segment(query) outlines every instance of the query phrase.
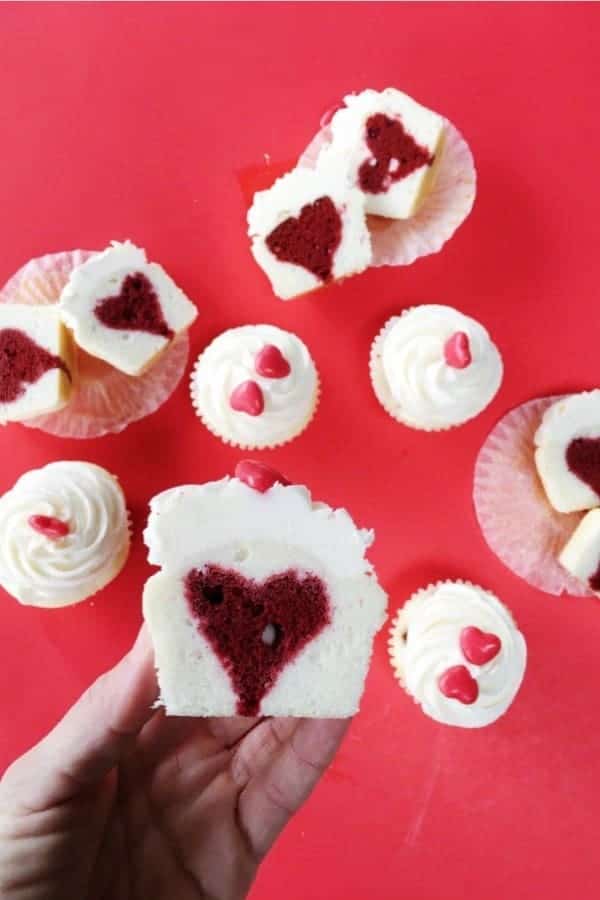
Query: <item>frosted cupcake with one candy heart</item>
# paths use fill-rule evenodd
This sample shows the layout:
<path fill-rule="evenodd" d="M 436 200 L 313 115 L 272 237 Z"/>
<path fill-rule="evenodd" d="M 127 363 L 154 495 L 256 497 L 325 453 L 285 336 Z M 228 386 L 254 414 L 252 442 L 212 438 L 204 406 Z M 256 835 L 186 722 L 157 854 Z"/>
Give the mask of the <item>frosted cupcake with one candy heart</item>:
<path fill-rule="evenodd" d="M 0 585 L 23 604 L 52 608 L 60 607 L 79 602 L 91 596 L 109 583 L 121 571 L 129 553 L 130 531 L 125 499 L 117 479 L 101 467 L 85 462 L 59 461 L 22 475 L 11 490 L 0 497 Z"/>
<path fill-rule="evenodd" d="M 519 689 L 525 673 L 527 653 L 525 640 L 505 606 L 491 593 L 467 582 L 443 581 L 418 591 L 399 612 L 391 628 L 389 646 L 390 658 L 397 677 L 407 692 L 421 707 L 424 713 L 442 724 L 471 728 L 484 727 L 494 722 L 508 710 Z"/>
<path fill-rule="evenodd" d="M 410 309 L 389 320 L 373 343 L 370 361 L 371 380 L 377 398 L 389 415 L 407 426 L 428 431 L 444 430 L 464 423 L 478 415 L 494 398 L 502 382 L 503 366 L 501 355 L 484 327 L 475 320 L 450 307 L 441 305 L 424 305 Z"/>
<path fill-rule="evenodd" d="M 246 325 L 226 331 L 213 340 L 200 356 L 193 371 L 191 382 L 192 401 L 198 415 L 209 430 L 227 443 L 245 448 L 273 447 L 290 441 L 304 431 L 315 413 L 319 394 L 319 379 L 315 365 L 305 344 L 295 335 L 271 325 Z"/>

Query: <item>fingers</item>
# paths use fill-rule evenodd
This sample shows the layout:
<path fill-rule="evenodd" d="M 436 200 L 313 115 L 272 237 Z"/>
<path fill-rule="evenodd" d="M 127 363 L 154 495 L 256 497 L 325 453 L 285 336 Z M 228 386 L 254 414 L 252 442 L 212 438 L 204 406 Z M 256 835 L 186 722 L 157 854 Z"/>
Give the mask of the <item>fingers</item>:
<path fill-rule="evenodd" d="M 252 755 L 248 753 L 250 779 L 241 794 L 239 802 L 240 821 L 256 854 L 260 857 L 265 854 L 292 815 L 296 812 L 307 798 L 333 758 L 350 724 L 350 720 L 272 719 L 258 726 L 247 738 L 258 744 L 258 758 L 252 762 Z M 266 736 L 268 727 L 271 737 Z M 261 736 L 264 742 L 259 745 Z"/>
<path fill-rule="evenodd" d="M 111 670 L 100 677 L 82 696 L 46 738 L 11 766 L 5 776 L 6 784 L 28 809 L 38 810 L 67 800 L 106 775 L 129 749 L 143 725 L 154 713 L 152 707 L 157 695 L 157 686 L 153 663 L 152 647 L 146 630 L 143 626 L 130 652 Z"/>

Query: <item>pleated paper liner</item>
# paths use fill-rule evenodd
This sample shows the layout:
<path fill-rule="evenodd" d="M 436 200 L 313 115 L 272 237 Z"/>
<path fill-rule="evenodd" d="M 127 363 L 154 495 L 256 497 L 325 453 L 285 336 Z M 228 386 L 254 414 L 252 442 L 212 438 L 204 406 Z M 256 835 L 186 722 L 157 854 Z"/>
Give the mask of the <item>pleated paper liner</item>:
<path fill-rule="evenodd" d="M 549 397 L 530 401 L 509 412 L 496 426 L 485 441 L 476 462 L 473 493 L 476 515 L 484 537 L 490 548 L 511 571 L 536 588 L 553 595 L 591 596 L 585 584 L 570 575 L 559 563 L 558 556 L 582 518 L 584 513 L 563 514 L 554 510 L 547 499 L 536 469 L 534 458 L 534 436 L 544 412 L 561 397 Z"/>
<path fill-rule="evenodd" d="M 128 425 L 153 413 L 170 397 L 182 378 L 187 363 L 189 346 L 188 336 L 184 334 L 176 338 L 145 374 L 136 377 L 128 375 L 77 348 L 76 378 L 72 396 L 67 406 L 58 411 L 28 420 L 23 424 L 63 438 L 95 438 L 124 430 Z M 0 302 L 40 305 L 56 303 L 73 269 L 94 255 L 94 251 L 76 250 L 46 255 L 28 262 L 9 280 L 0 292 Z"/>
<path fill-rule="evenodd" d="M 436 178 L 432 187 L 416 214 L 408 220 L 397 220 L 374 216 L 367 216 L 367 222 L 372 242 L 373 256 L 372 267 L 409 265 L 419 258 L 439 251 L 468 216 L 473 206 L 476 193 L 476 172 L 473 157 L 468 145 L 460 133 L 450 122 L 446 122 L 446 132 Z M 324 145 L 331 141 L 331 129 L 326 123 L 313 139 L 299 159 L 298 165 L 314 168 L 320 151 Z"/>

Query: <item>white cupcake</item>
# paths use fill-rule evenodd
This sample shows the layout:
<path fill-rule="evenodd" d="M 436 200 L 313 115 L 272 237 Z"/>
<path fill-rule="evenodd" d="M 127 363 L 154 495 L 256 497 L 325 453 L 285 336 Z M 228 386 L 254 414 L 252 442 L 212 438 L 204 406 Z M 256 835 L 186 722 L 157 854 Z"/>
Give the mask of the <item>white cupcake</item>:
<path fill-rule="evenodd" d="M 305 344 L 295 335 L 271 325 L 247 325 L 228 330 L 215 338 L 199 357 L 191 377 L 191 395 L 195 410 L 207 428 L 224 442 L 247 449 L 273 447 L 288 442 L 303 432 L 315 414 L 319 396 L 319 378 L 315 365 Z"/>
<path fill-rule="evenodd" d="M 236 467 L 236 477 L 205 484 L 175 487 L 154 498 L 144 539 L 149 549 L 149 562 L 162 568 L 145 584 L 143 609 L 155 650 L 162 704 L 168 715 L 211 716 L 277 716 L 348 717 L 358 710 L 371 655 L 374 635 L 383 626 L 387 599 L 366 556 L 374 533 L 357 527 L 347 512 L 313 500 L 305 487 L 291 484 L 264 465 L 245 460 Z"/>
<path fill-rule="evenodd" d="M 506 607 L 490 592 L 466 582 L 458 581 L 443 581 L 416 592 L 397 615 L 390 632 L 389 653 L 396 676 L 409 695 L 421 706 L 424 713 L 440 723 L 468 728 L 477 728 L 491 724 L 506 712 L 517 694 L 525 672 L 527 652 L 524 638 Z"/>
<path fill-rule="evenodd" d="M 372 345 L 370 364 L 371 381 L 377 398 L 389 415 L 407 426 L 428 431 L 438 431 L 461 425 L 479 414 L 494 398 L 502 382 L 503 364 L 499 351 L 481 324 L 451 307 L 431 304 L 412 308 L 388 321 Z"/>
<path fill-rule="evenodd" d="M 130 528 L 124 495 L 116 479 L 101 467 L 85 462 L 60 461 L 26 473 L 17 481 L 13 488 L 0 498 L 0 585 L 23 604 L 45 607 L 60 607 L 79 602 L 93 595 L 117 576 L 127 559 L 130 543 Z"/>

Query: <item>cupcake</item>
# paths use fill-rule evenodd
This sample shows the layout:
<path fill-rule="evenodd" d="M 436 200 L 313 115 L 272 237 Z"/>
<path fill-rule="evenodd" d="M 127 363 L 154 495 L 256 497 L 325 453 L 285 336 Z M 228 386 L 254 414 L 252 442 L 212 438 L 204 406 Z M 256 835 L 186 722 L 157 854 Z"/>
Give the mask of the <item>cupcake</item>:
<path fill-rule="evenodd" d="M 544 414 L 540 425 L 535 435 L 535 463 L 549 502 L 557 512 L 569 513 L 600 506 L 600 389 L 570 396 L 553 404 Z"/>
<path fill-rule="evenodd" d="M 367 213 L 393 219 L 408 219 L 416 213 L 433 182 L 444 134 L 445 122 L 441 116 L 419 104 L 407 95 L 392 87 L 380 92 L 369 90 L 345 98 L 343 107 L 335 113 L 330 123 L 331 141 L 323 146 L 317 160 L 317 169 L 328 167 L 344 173 L 348 183 L 362 191 L 365 197 Z"/>
<path fill-rule="evenodd" d="M 23 604 L 52 608 L 61 607 L 79 602 L 93 595 L 115 578 L 124 565 L 129 552 L 130 532 L 124 495 L 116 479 L 105 470 L 89 462 L 53 462 L 40 469 L 30 471 L 21 476 L 12 489 L 0 497 L 0 583 L 5 590 Z"/>
<path fill-rule="evenodd" d="M 505 606 L 490 592 L 466 582 L 443 581 L 418 591 L 398 613 L 390 632 L 389 653 L 396 676 L 409 695 L 420 705 L 424 713 L 442 724 L 471 728 L 483 727 L 492 723 L 505 713 L 515 698 L 524 676 L 527 652 L 525 640 Z"/>
<path fill-rule="evenodd" d="M 195 410 L 208 429 L 226 443 L 245 448 L 261 448 L 272 447 L 288 442 L 300 434 L 312 419 L 318 402 L 319 380 L 315 365 L 305 344 L 295 335 L 271 325 L 247 325 L 228 330 L 215 338 L 199 357 L 191 377 L 191 395 Z"/>
<path fill-rule="evenodd" d="M 0 305 L 0 423 L 11 421 L 23 421 L 45 413 L 55 412 L 65 406 L 70 398 L 73 376 L 72 350 L 69 335 L 56 308 L 48 307 L 33 307 L 20 304 Z"/>
<path fill-rule="evenodd" d="M 342 178 L 334 173 L 323 174 L 305 169 L 297 169 L 278 179 L 269 190 L 256 193 L 248 217 L 248 233 L 252 241 L 251 250 L 257 263 L 270 280 L 274 293 L 284 301 L 312 291 L 328 283 L 362 271 L 369 265 L 371 258 L 370 240 L 365 221 L 364 200 L 359 190 L 347 186 Z"/>
<path fill-rule="evenodd" d="M 398 421 L 410 427 L 428 431 L 439 431 L 463 424 L 477 415 L 491 402 L 500 387 L 503 371 L 501 356 L 485 329 L 478 322 L 450 307 L 438 305 L 425 305 L 411 309 L 388 321 L 372 345 L 370 364 L 371 381 L 377 398 L 388 414 Z"/>
<path fill-rule="evenodd" d="M 367 222 L 372 248 L 371 266 L 412 264 L 418 258 L 439 251 L 471 212 L 476 192 L 476 173 L 470 149 L 458 130 L 448 121 L 393 87 L 380 92 L 370 89 L 345 97 L 342 105 L 322 123 L 321 129 L 301 156 L 297 165 L 344 174 L 347 184 L 362 192 L 366 202 Z"/>
<path fill-rule="evenodd" d="M 482 447 L 476 463 L 473 495 L 478 522 L 488 546 L 510 570 L 538 589 L 551 594 L 589 595 L 590 591 L 586 570 L 582 579 L 577 576 L 578 567 L 564 566 L 560 555 L 583 519 L 583 510 L 600 504 L 600 458 L 596 446 L 600 439 L 599 390 L 565 397 L 550 397 L 531 400 L 508 413 L 494 428 Z"/>
<path fill-rule="evenodd" d="M 63 404 L 64 396 L 56 406 L 49 407 L 23 423 L 60 437 L 91 438 L 122 431 L 127 425 L 152 413 L 168 399 L 180 381 L 186 366 L 188 354 L 188 339 L 184 330 L 170 340 L 168 336 L 121 328 L 116 314 L 123 298 L 117 299 L 115 284 L 111 282 L 103 299 L 111 301 L 103 312 L 119 327 L 105 328 L 98 320 L 98 328 L 110 333 L 113 344 L 127 356 L 127 347 L 136 348 L 134 354 L 139 362 L 139 348 L 142 344 L 149 353 L 161 352 L 152 358 L 152 363 L 141 375 L 130 375 L 121 370 L 130 364 L 121 361 L 121 369 L 75 345 L 70 370 L 71 386 L 67 404 Z M 127 242 L 123 245 L 114 245 L 102 254 L 79 250 L 47 255 L 30 261 L 13 276 L 0 292 L 0 309 L 14 305 L 35 307 L 34 317 L 46 306 L 56 305 L 50 316 L 64 318 L 56 306 L 66 285 L 74 278 L 74 282 L 92 290 L 94 282 L 88 280 L 89 272 L 85 267 L 90 260 L 100 257 L 106 260 L 125 253 L 135 257 L 138 264 L 145 253 Z M 155 329 L 160 327 L 157 319 L 140 310 L 134 303 L 135 310 L 128 309 L 126 315 Z M 166 330 L 177 331 L 182 320 L 171 318 L 169 301 L 165 301 L 164 312 L 170 322 Z M 157 285 L 161 284 L 155 264 L 144 264 Z M 73 274 L 84 270 L 83 276 Z M 130 276 L 123 274 L 123 282 Z"/>
<path fill-rule="evenodd" d="M 122 243 L 113 241 L 107 249 L 74 268 L 60 296 L 59 309 L 63 320 L 72 331 L 77 345 L 88 353 L 128 375 L 138 376 L 148 369 L 178 335 L 186 332 L 197 316 L 197 310 L 159 264 L 147 262 L 146 252 L 129 241 Z"/>
<path fill-rule="evenodd" d="M 561 552 L 559 558 L 560 565 L 582 584 L 595 594 L 600 596 L 600 507 L 590 511 L 584 516 Z"/>
<path fill-rule="evenodd" d="M 151 564 L 162 567 L 145 585 L 143 609 L 154 647 L 161 699 L 167 715 L 347 717 L 357 712 L 372 651 L 373 637 L 385 621 L 386 597 L 365 554 L 374 537 L 371 532 L 358 529 L 346 511 L 313 502 L 307 488 L 289 484 L 276 472 L 246 460 L 236 471 L 236 477 L 201 485 L 176 487 L 153 498 L 145 537 Z"/>

